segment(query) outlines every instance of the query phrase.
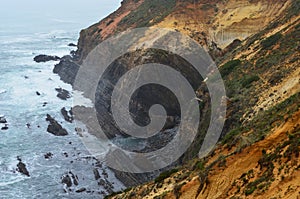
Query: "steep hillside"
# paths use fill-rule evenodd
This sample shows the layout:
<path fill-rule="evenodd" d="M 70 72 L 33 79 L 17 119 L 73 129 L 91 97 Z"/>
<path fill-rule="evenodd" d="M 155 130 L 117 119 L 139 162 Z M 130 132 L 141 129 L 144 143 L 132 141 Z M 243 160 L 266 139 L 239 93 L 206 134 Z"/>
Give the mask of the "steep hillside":
<path fill-rule="evenodd" d="M 173 165 L 174 169 L 167 168 L 158 176 L 159 171 L 145 175 L 138 175 L 116 172 L 117 176 L 127 185 L 131 186 L 144 183 L 157 177 L 154 181 L 128 189 L 110 198 L 252 198 L 277 198 L 284 197 L 295 198 L 299 193 L 299 172 L 300 164 L 298 160 L 299 153 L 300 121 L 300 0 L 176 0 L 124 0 L 119 9 L 98 23 L 82 31 L 78 43 L 78 50 L 70 57 L 66 57 L 55 68 L 55 72 L 59 74 L 64 81 L 72 83 L 80 64 L 92 49 L 104 40 L 117 33 L 132 28 L 150 26 L 174 29 L 189 36 L 205 47 L 217 64 L 225 83 L 227 94 L 227 112 L 225 124 L 219 144 L 209 156 L 203 159 L 197 158 L 198 153 L 208 122 L 205 118 L 209 117 L 210 111 L 210 105 L 209 94 L 204 84 L 198 85 L 197 94 L 203 98 L 199 131 L 193 144 L 179 160 Z M 177 57 L 163 52 L 138 51 L 130 55 L 125 55 L 115 62 L 112 66 L 121 68 L 123 72 L 135 65 L 157 61 L 182 67 L 183 73 L 191 73 L 186 63 Z M 123 74 L 116 71 L 107 74 L 109 81 L 108 86 Z M 117 133 L 118 129 L 112 127 L 111 123 L 101 119 L 108 129 L 112 138 Z M 143 93 L 147 103 L 160 96 L 151 96 L 151 88 Z M 158 147 L 163 141 L 158 140 L 150 148 Z M 164 102 L 172 101 L 170 96 L 160 98 Z M 174 106 L 170 104 L 174 118 L 178 112 L 173 110 Z M 106 106 L 101 113 L 109 112 Z M 108 90 L 102 90 L 98 93 L 102 94 Z M 105 119 L 110 118 L 108 113 Z"/>
<path fill-rule="evenodd" d="M 111 198 L 157 198 L 183 198 L 188 199 L 195 198 L 199 199 L 206 198 L 287 198 L 295 199 L 299 196 L 300 186 L 299 171 L 300 165 L 299 158 L 300 118 L 299 94 L 294 97 L 293 106 L 298 107 L 296 112 L 290 116 L 286 116 L 285 122 L 270 132 L 270 135 L 263 140 L 257 142 L 243 149 L 239 149 L 237 145 L 231 149 L 220 145 L 212 155 L 204 160 L 195 160 L 173 172 L 170 177 L 163 173 L 151 183 L 126 190 L 125 192 Z M 243 139 L 248 140 L 247 136 L 243 135 Z"/>

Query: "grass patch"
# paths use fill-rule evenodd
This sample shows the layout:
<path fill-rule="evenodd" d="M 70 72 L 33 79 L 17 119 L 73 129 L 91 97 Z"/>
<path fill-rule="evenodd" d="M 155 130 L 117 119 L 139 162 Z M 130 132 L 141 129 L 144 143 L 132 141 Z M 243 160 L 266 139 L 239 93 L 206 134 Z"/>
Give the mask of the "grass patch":
<path fill-rule="evenodd" d="M 232 130 L 224 136 L 223 141 L 222 139 L 222 144 L 226 144 L 232 141 L 234 140 L 232 139 L 236 138 L 234 137 L 240 133 L 240 129 L 234 129 Z"/>
<path fill-rule="evenodd" d="M 173 170 L 169 170 L 161 173 L 154 181 L 156 183 L 162 182 L 163 180 L 169 177 L 173 174 L 179 171 L 177 170 L 179 169 L 171 169 Z"/>
<path fill-rule="evenodd" d="M 244 77 L 246 78 L 241 79 L 241 83 L 242 87 L 246 87 L 246 88 L 250 87 L 252 83 L 259 80 L 260 78 L 256 75 L 248 75 L 246 76 Z"/>

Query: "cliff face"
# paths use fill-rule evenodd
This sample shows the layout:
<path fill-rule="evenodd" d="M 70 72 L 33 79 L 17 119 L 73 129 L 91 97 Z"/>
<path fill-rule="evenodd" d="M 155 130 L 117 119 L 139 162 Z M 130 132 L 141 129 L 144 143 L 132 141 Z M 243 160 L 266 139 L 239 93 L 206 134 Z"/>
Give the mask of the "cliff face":
<path fill-rule="evenodd" d="M 229 46 L 223 54 L 216 59 L 219 64 L 221 73 L 226 85 L 228 101 L 227 119 L 224 131 L 226 135 L 221 139 L 219 144 L 209 156 L 202 159 L 195 158 L 169 172 L 164 172 L 152 182 L 129 189 L 111 198 L 195 198 L 199 199 L 206 198 L 297 198 L 299 194 L 299 170 L 300 164 L 299 160 L 300 110 L 300 70 L 299 66 L 300 62 L 300 12 L 299 1 L 292 1 L 287 3 L 279 18 L 275 18 L 267 26 L 259 28 L 256 33 L 251 35 L 235 45 Z M 255 1 L 254 5 L 262 5 L 264 1 Z M 238 28 L 243 29 L 241 23 Z M 237 29 L 228 29 L 229 32 Z"/>
<path fill-rule="evenodd" d="M 219 145 L 211 156 L 200 160 L 196 158 L 203 136 L 203 132 L 207 127 L 208 122 L 204 119 L 200 120 L 200 130 L 195 141 L 175 165 L 183 165 L 179 169 L 168 175 L 164 174 L 153 182 L 135 188 L 114 198 L 216 198 L 245 197 L 254 198 L 261 197 L 265 194 L 270 197 L 289 194 L 291 198 L 298 192 L 299 187 L 293 184 L 298 183 L 298 164 L 299 113 L 300 72 L 299 68 L 300 46 L 300 32 L 299 0 L 187 0 L 124 0 L 119 9 L 98 23 L 82 31 L 78 43 L 78 49 L 72 58 L 66 57 L 60 64 L 55 67 L 55 72 L 61 75 L 62 79 L 68 83 L 72 83 L 79 66 L 93 48 L 106 39 L 115 34 L 131 28 L 149 26 L 174 29 L 189 36 L 206 48 L 217 62 L 227 90 L 228 104 L 227 116 L 222 139 Z M 138 56 L 124 56 L 111 65 L 124 72 L 133 66 L 157 60 L 170 64 L 183 67 L 183 73 L 192 74 L 186 63 L 176 57 L 155 52 L 138 52 Z M 106 121 L 112 117 L 104 97 L 96 105 L 101 113 L 107 113 L 99 119 L 112 137 L 121 132 L 113 124 Z M 117 173 L 117 175 L 131 186 L 148 181 L 158 175 L 159 171 L 141 176 L 131 174 Z M 197 93 L 203 97 L 204 101 L 201 114 L 205 117 L 209 114 L 209 99 L 207 91 L 202 84 L 197 84 Z M 150 87 L 143 92 L 137 93 L 135 100 L 143 98 L 148 106 L 153 103 L 153 97 L 150 91 L 154 89 Z M 123 74 L 113 70 L 105 77 L 110 81 L 105 83 L 109 93 L 113 89 L 111 85 Z M 170 104 L 170 114 L 174 117 L 179 116 L 176 105 Z M 163 103 L 174 102 L 170 94 L 160 99 Z M 97 96 L 103 96 L 107 90 L 99 88 Z M 154 148 L 161 145 L 158 141 L 158 145 L 151 145 Z M 143 113 L 138 108 L 135 113 Z M 278 189 L 277 195 L 272 193 Z M 281 184 L 284 188 L 280 189 Z"/>
<path fill-rule="evenodd" d="M 217 0 L 207 1 L 191 0 L 164 0 L 160 1 L 156 0 L 152 1 L 146 0 L 124 0 L 120 8 L 106 18 L 86 29 L 81 31 L 78 43 L 78 49 L 77 54 L 80 60 L 84 59 L 90 51 L 102 41 L 114 34 L 125 30 L 131 28 L 151 26 L 174 29 L 190 36 L 204 46 L 209 47 L 214 43 L 219 47 L 223 49 L 236 39 L 242 40 L 251 35 L 263 29 L 267 25 L 278 17 L 286 8 L 290 4 L 290 0 L 264 0 L 260 1 L 240 0 L 229 0 L 225 1 Z"/>

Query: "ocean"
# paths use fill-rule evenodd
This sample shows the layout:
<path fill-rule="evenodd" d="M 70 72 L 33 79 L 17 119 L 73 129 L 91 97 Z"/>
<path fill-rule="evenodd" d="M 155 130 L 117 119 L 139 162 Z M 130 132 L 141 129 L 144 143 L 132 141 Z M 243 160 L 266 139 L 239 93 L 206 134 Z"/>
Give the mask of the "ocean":
<path fill-rule="evenodd" d="M 78 38 L 80 29 L 85 28 L 82 24 L 72 21 L 51 18 L 51 20 L 32 23 L 28 21 L 17 24 L 1 23 L 0 28 L 0 68 L 1 72 L 0 79 L 0 115 L 6 117 L 8 130 L 0 130 L 0 198 L 86 198 L 102 198 L 108 193 L 107 188 L 97 182 L 93 173 L 95 168 L 99 171 L 101 177 L 113 185 L 112 191 L 117 191 L 125 187 L 115 177 L 111 171 L 100 165 L 93 159 L 75 131 L 76 123 L 67 123 L 59 111 L 64 107 L 68 110 L 72 107 L 72 99 L 62 100 L 58 98 L 56 88 L 62 88 L 72 92 L 71 86 L 62 82 L 58 75 L 52 73 L 54 65 L 59 62 L 36 63 L 32 60 L 35 56 L 41 54 L 62 56 L 77 48 L 67 46 L 71 43 L 76 43 Z M 70 134 L 63 137 L 57 137 L 47 132 L 48 123 L 45 119 L 47 114 L 51 114 Z M 65 191 L 61 181 L 62 175 L 72 172 L 77 176 L 78 184 Z M 28 177 L 16 171 L 18 162 L 18 156 L 26 166 L 30 174 Z M 48 159 L 44 158 L 46 153 L 53 153 L 52 157 Z M 86 188 L 84 192 L 76 193 L 80 188 Z M 0 124 L 0 129 L 6 125 Z"/>

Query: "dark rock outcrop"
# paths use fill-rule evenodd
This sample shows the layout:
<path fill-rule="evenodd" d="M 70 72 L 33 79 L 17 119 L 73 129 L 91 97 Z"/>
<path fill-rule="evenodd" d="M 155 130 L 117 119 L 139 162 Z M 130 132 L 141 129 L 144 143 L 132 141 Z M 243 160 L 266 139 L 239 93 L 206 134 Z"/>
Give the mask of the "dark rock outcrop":
<path fill-rule="evenodd" d="M 5 123 L 3 124 L 7 123 L 7 121 L 5 117 L 4 116 L 0 116 L 0 123 Z"/>
<path fill-rule="evenodd" d="M 8 124 L 5 124 L 5 126 L 0 129 L 2 130 L 8 130 Z"/>
<path fill-rule="evenodd" d="M 98 170 L 95 168 L 94 167 L 93 171 L 95 179 L 96 180 L 100 179 L 100 175 Z"/>
<path fill-rule="evenodd" d="M 34 61 L 38 63 L 52 61 L 59 61 L 61 58 L 57 56 L 47 55 L 39 55 L 35 57 L 34 56 Z"/>
<path fill-rule="evenodd" d="M 58 92 L 57 97 L 63 100 L 66 100 L 71 97 L 71 96 L 70 92 L 64 89 L 60 88 L 56 88 L 54 89 Z"/>
<path fill-rule="evenodd" d="M 17 165 L 17 171 L 29 177 L 30 177 L 29 171 L 27 170 L 26 166 L 18 156 L 17 160 L 18 158 L 19 162 Z"/>
<path fill-rule="evenodd" d="M 72 185 L 72 181 L 70 176 L 68 175 L 64 175 L 62 178 L 62 182 L 61 180 L 62 184 L 66 184 L 67 187 L 71 187 Z"/>
<path fill-rule="evenodd" d="M 44 155 L 45 159 L 49 159 L 53 157 L 53 155 L 50 151 L 49 153 L 47 153 Z"/>
<path fill-rule="evenodd" d="M 61 183 L 66 185 L 67 187 L 71 187 L 72 185 L 77 186 L 78 186 L 79 182 L 78 184 L 78 179 L 76 175 L 75 175 L 71 171 L 63 175 L 61 179 Z"/>
<path fill-rule="evenodd" d="M 63 81 L 66 83 L 73 84 L 74 81 L 77 73 L 79 69 L 79 65 L 76 63 L 74 61 L 71 56 L 65 56 L 61 59 L 60 63 L 56 64 L 53 70 L 54 73 L 59 75 L 62 81 Z"/>
<path fill-rule="evenodd" d="M 77 47 L 77 45 L 73 43 L 69 43 L 68 46 L 71 47 Z"/>
<path fill-rule="evenodd" d="M 68 132 L 53 118 L 48 114 L 47 115 L 46 121 L 48 121 L 50 123 L 47 129 L 48 132 L 56 136 L 64 136 L 68 135 Z"/>
<path fill-rule="evenodd" d="M 73 116 L 72 107 L 70 111 L 67 111 L 65 107 L 64 106 L 61 110 L 61 114 L 62 114 L 65 120 L 66 121 L 72 123 L 74 119 Z"/>
<path fill-rule="evenodd" d="M 84 188 L 81 188 L 75 191 L 77 193 L 81 193 L 86 191 L 86 188 L 82 187 Z"/>

